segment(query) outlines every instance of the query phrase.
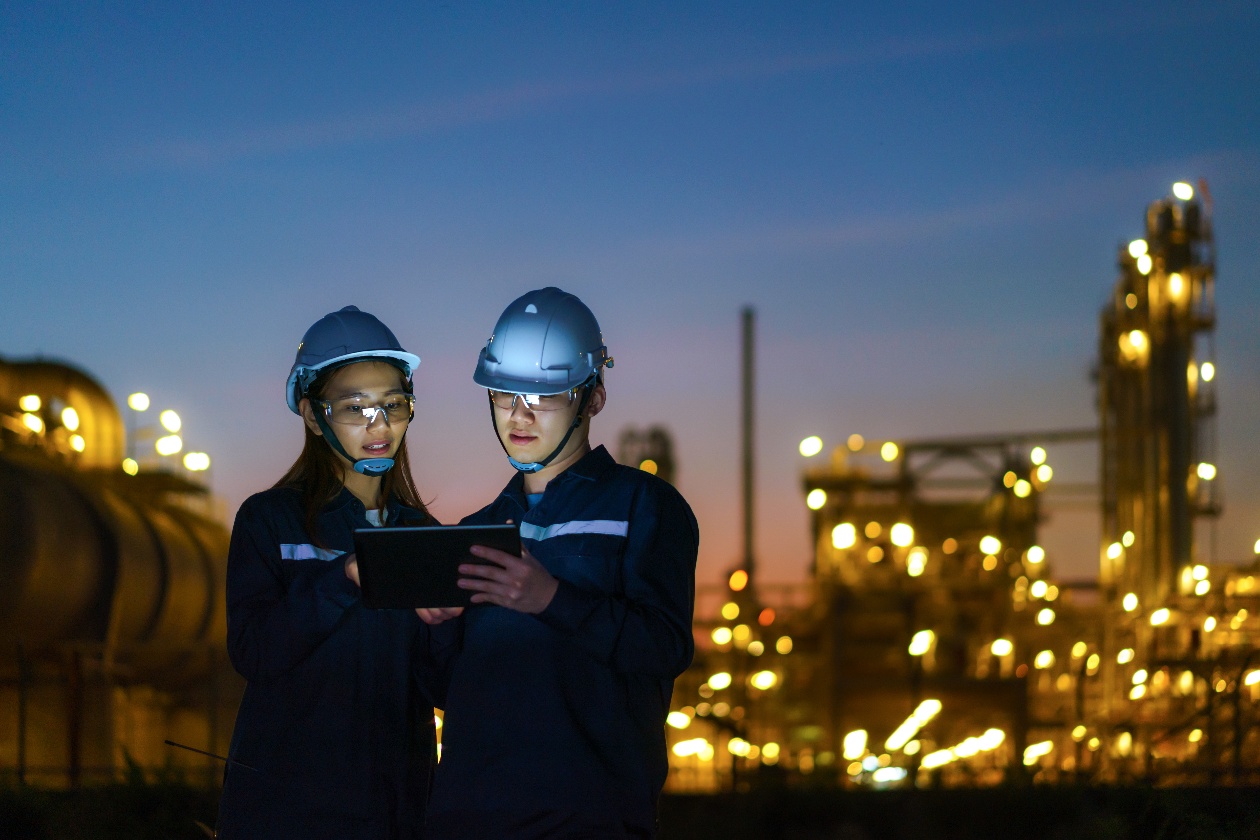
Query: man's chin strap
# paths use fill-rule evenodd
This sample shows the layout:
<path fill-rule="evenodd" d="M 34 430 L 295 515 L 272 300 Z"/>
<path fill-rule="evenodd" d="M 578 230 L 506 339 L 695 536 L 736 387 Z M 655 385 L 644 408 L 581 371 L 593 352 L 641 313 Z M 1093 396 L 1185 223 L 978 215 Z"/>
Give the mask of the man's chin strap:
<path fill-rule="evenodd" d="M 320 411 L 314 411 L 314 416 L 316 421 L 323 433 L 323 437 L 333 449 L 351 463 L 354 471 L 369 476 L 379 476 L 389 471 L 396 464 L 393 458 L 378 458 L 354 459 L 347 453 Z"/>
<path fill-rule="evenodd" d="M 565 447 L 572 434 L 582 423 L 584 409 L 588 402 L 593 387 L 584 387 L 578 411 L 574 419 L 561 442 L 550 454 L 540 461 L 529 463 L 520 462 L 507 453 L 507 449 L 498 431 L 493 399 L 489 400 L 493 426 L 498 439 L 511 465 L 518 471 L 532 473 L 542 470 L 555 459 Z"/>

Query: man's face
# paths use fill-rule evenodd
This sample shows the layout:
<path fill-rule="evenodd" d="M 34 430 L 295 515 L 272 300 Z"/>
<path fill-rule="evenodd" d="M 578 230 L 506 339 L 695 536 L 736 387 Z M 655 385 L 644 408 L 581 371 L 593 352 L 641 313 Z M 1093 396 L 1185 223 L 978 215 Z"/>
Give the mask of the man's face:
<path fill-rule="evenodd" d="M 580 391 L 573 400 L 563 408 L 548 411 L 532 409 L 523 397 L 518 397 L 511 409 L 504 409 L 496 403 L 494 409 L 499 436 L 508 454 L 514 459 L 523 463 L 533 463 L 544 459 L 560 444 L 576 417 L 582 401 Z M 593 388 L 585 409 L 582 423 L 573 432 L 563 450 L 553 459 L 552 464 L 563 469 L 588 449 L 589 419 L 602 408 L 605 397 L 603 384 L 597 384 Z"/>

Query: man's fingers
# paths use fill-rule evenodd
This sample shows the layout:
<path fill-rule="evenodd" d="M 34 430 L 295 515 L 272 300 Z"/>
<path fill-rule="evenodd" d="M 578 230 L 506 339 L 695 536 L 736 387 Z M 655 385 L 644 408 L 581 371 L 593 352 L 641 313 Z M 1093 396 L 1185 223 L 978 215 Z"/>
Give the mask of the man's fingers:
<path fill-rule="evenodd" d="M 464 564 L 457 567 L 460 574 L 467 578 L 476 578 L 489 580 L 506 581 L 513 577 L 509 571 L 497 566 L 489 566 L 469 564 Z"/>
<path fill-rule="evenodd" d="M 470 553 L 476 557 L 502 565 L 506 565 L 512 562 L 519 562 L 519 558 L 511 554 L 504 551 L 486 546 L 476 545 L 470 546 Z"/>

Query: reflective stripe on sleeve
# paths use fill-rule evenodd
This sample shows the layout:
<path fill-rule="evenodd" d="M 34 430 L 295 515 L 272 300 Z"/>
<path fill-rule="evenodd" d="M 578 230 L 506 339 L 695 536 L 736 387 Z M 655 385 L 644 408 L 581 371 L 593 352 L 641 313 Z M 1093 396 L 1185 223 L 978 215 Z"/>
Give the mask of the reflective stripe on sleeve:
<path fill-rule="evenodd" d="M 560 536 L 575 534 L 596 534 L 625 537 L 628 532 L 628 521 L 608 520 L 579 520 L 555 524 L 545 527 L 523 522 L 520 527 L 521 538 L 540 541 Z"/>
<path fill-rule="evenodd" d="M 334 551 L 320 548 L 311 544 L 279 544 L 281 559 L 288 560 L 307 560 L 316 559 L 326 561 L 330 561 L 343 556 L 344 552 Z"/>

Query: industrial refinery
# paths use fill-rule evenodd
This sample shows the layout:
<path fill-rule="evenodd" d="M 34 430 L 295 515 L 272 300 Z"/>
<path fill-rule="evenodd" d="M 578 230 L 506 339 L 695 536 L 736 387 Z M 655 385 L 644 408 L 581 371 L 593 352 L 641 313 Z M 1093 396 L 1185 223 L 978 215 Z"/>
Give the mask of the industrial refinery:
<path fill-rule="evenodd" d="M 812 577 L 804 587 L 759 588 L 751 550 L 696 615 L 696 664 L 677 684 L 671 714 L 671 791 L 742 790 L 766 784 L 857 788 L 986 786 L 1015 783 L 1255 784 L 1260 770 L 1260 657 L 1256 656 L 1258 573 L 1254 562 L 1218 562 L 1209 524 L 1220 511 L 1215 453 L 1214 254 L 1207 188 L 1181 183 L 1146 211 L 1146 237 L 1120 247 L 1116 283 L 1101 313 L 1097 362 L 1098 427 L 931 440 L 869 441 L 854 433 L 829 452 L 818 436 L 801 441 L 801 455 L 825 463 L 803 474 L 803 502 L 811 512 L 814 550 Z M 1067 446 L 1096 446 L 1101 530 L 1096 581 L 1060 581 L 1039 539 L 1044 495 L 1056 479 L 1050 453 Z M 745 426 L 751 413 L 745 318 Z M 745 487 L 751 486 L 746 445 Z"/>
<path fill-rule="evenodd" d="M 761 584 L 752 551 L 752 311 L 744 312 L 744 555 L 719 590 L 702 591 L 696 612 L 696 663 L 677 681 L 670 717 L 670 792 L 715 792 L 775 786 L 866 788 L 987 786 L 1015 783 L 1256 784 L 1260 779 L 1260 658 L 1256 657 L 1260 587 L 1254 558 L 1216 558 L 1209 525 L 1221 509 L 1215 452 L 1214 258 L 1209 201 L 1202 188 L 1181 183 L 1146 211 L 1146 236 L 1119 248 L 1117 280 L 1099 316 L 1096 426 L 916 440 L 806 438 L 801 503 L 810 510 L 814 552 L 810 579 L 800 587 Z M 72 365 L 42 360 L 0 362 L 0 532 L 8 583 L 0 597 L 0 772 L 25 783 L 59 787 L 117 778 L 130 765 L 154 771 L 173 767 L 216 784 L 242 685 L 225 656 L 224 578 L 228 533 L 204 479 L 208 455 L 183 451 L 180 417 L 133 393 L 122 411 L 92 377 Z M 1094 580 L 1061 580 L 1039 539 L 1047 493 L 1056 481 L 1053 453 L 1068 445 L 1094 447 L 1098 463 L 1096 492 L 1102 532 Z M 673 481 L 676 452 L 666 429 L 625 431 L 618 457 Z"/>

